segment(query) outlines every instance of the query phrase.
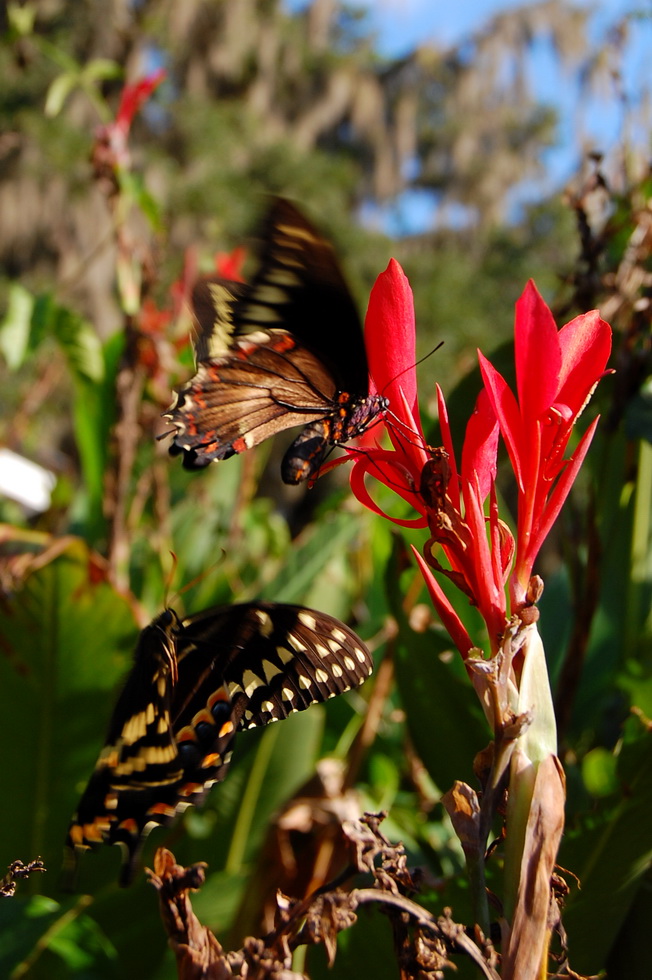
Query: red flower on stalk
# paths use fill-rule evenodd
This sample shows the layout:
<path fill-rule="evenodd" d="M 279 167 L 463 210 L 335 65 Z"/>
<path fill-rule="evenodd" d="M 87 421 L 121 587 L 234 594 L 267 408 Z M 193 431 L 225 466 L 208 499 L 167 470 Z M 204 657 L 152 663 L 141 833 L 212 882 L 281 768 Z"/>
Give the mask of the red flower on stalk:
<path fill-rule="evenodd" d="M 518 521 L 515 572 L 509 585 L 513 612 L 524 604 L 534 562 L 541 546 L 558 515 L 586 455 L 599 419 L 593 421 L 568 460 L 564 456 L 575 423 L 605 370 L 611 350 L 611 327 L 594 311 L 578 316 L 558 331 L 551 313 L 531 280 L 516 305 L 515 330 L 515 357 L 518 401 L 502 377 L 482 354 L 478 352 L 485 389 L 499 423 L 518 485 Z"/>
<path fill-rule="evenodd" d="M 531 283 L 517 304 L 515 347 L 519 402 L 498 373 L 480 353 L 484 384 L 467 427 L 459 469 L 456 461 L 444 398 L 438 387 L 439 417 L 444 447 L 435 451 L 425 445 L 418 410 L 415 366 L 414 315 L 410 286 L 398 263 L 393 260 L 372 289 L 365 327 L 366 345 L 374 386 L 390 398 L 391 411 L 387 426 L 393 448 L 348 449 L 354 460 L 350 483 L 357 498 L 378 515 L 387 516 L 374 501 L 365 484 L 366 475 L 374 476 L 412 504 L 421 516 L 411 520 L 390 519 L 403 526 L 429 527 L 431 535 L 422 557 L 414 551 L 435 606 L 464 658 L 474 644 L 431 569 L 449 577 L 477 606 L 487 625 L 492 653 L 497 651 L 507 619 L 505 590 L 514 557 L 514 539 L 498 514 L 495 485 L 498 433 L 502 432 L 519 486 L 517 561 L 510 583 L 511 613 L 519 611 L 525 604 L 535 555 L 559 512 L 588 449 L 597 421 L 592 424 L 569 460 L 562 459 L 574 423 L 604 370 L 610 350 L 610 328 L 595 311 L 576 318 L 558 332 L 551 313 Z M 436 556 L 445 555 L 447 567 Z"/>
<path fill-rule="evenodd" d="M 115 120 L 97 128 L 92 155 L 92 161 L 98 178 L 108 178 L 114 171 L 128 168 L 130 161 L 128 146 L 128 138 L 133 119 L 138 111 L 164 79 L 166 74 L 165 69 L 159 69 L 135 83 L 124 86 Z"/>

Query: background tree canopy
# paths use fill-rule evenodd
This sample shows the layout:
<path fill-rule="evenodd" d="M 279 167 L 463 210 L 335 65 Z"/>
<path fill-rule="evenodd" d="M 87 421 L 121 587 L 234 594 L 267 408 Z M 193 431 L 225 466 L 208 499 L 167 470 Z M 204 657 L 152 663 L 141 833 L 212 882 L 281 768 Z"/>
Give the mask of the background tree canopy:
<path fill-rule="evenodd" d="M 578 152 L 593 151 L 570 187 L 550 193 L 546 152 L 559 142 L 555 109 L 539 102 L 530 83 L 535 52 L 545 43 L 564 83 L 594 94 L 624 66 L 626 33 L 643 29 L 634 17 L 592 43 L 589 8 L 548 0 L 503 12 L 458 46 L 423 45 L 397 59 L 381 55 L 361 8 L 331 0 L 314 0 L 293 13 L 277 0 L 112 0 L 108 3 L 34 0 L 8 4 L 0 24 L 0 368 L 1 444 L 54 474 L 50 504 L 31 508 L 4 481 L 0 503 L 0 655 L 4 792 L 1 866 L 42 856 L 48 871 L 30 877 L 0 909 L 0 973 L 13 977 L 140 977 L 161 980 L 176 975 L 151 889 L 141 874 L 132 890 L 118 891 L 116 855 L 94 852 L 81 866 L 81 897 L 62 893 L 58 879 L 62 843 L 72 811 L 101 747 L 114 693 L 129 666 L 139 630 L 164 607 L 171 591 L 192 584 L 170 604 L 193 613 L 214 604 L 254 598 L 306 603 L 352 623 L 376 655 L 376 677 L 362 690 L 240 739 L 229 778 L 166 835 L 154 833 L 144 856 L 170 840 L 180 861 L 208 861 L 208 878 L 193 907 L 227 947 L 266 930 L 275 891 L 307 888 L 284 859 L 301 834 L 292 801 L 317 798 L 310 833 L 338 822 L 337 806 L 356 792 L 366 810 L 390 810 L 383 833 L 406 846 L 410 864 L 426 868 L 424 905 L 436 913 L 451 905 L 459 922 L 470 918 L 462 852 L 438 800 L 454 779 L 473 780 L 472 760 L 489 738 L 462 666 L 450 658 L 446 633 L 423 614 L 424 591 L 407 555 L 414 533 L 396 534 L 356 507 L 341 470 L 310 489 L 281 486 L 277 473 L 283 438 L 194 476 L 181 471 L 156 439 L 173 392 L 192 372 L 188 314 L 180 298 L 197 272 L 215 270 L 215 255 L 247 245 L 271 193 L 296 199 L 335 246 L 362 313 L 375 278 L 395 255 L 415 292 L 419 356 L 446 342 L 418 368 L 425 412 L 434 416 L 435 380 L 445 389 L 457 438 L 477 395 L 476 346 L 507 364 L 514 302 L 530 276 L 564 321 L 596 306 L 617 331 L 612 377 L 600 392 L 601 431 L 581 481 L 538 565 L 545 582 L 541 624 L 553 677 L 570 801 L 560 864 L 581 878 L 583 890 L 571 889 L 566 920 L 574 970 L 632 978 L 650 974 L 645 929 L 650 910 L 649 729 L 652 715 L 650 326 L 649 129 L 644 99 L 623 106 L 622 142 L 602 162 L 599 147 L 583 145 L 581 117 L 573 133 Z M 334 975 L 392 977 L 397 974 L 387 922 L 361 913 L 356 928 L 340 935 Z M 114 121 L 124 85 L 161 68 L 166 79 L 135 116 L 117 186 L 97 158 L 98 128 Z M 337 759 L 334 788 L 315 787 L 317 763 Z M 305 971 L 326 976 L 325 956 L 311 948 Z M 431 229 L 413 231 L 419 201 L 434 215 Z M 336 847 L 322 869 L 324 881 L 339 868 Z"/>

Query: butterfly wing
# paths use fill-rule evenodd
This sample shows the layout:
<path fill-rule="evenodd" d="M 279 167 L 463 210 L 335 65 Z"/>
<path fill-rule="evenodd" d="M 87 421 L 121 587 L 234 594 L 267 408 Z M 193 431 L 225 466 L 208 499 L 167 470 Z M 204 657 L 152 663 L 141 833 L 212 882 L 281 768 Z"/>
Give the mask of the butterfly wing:
<path fill-rule="evenodd" d="M 264 222 L 259 266 L 251 285 L 239 301 L 234 313 L 238 331 L 263 325 L 269 328 L 280 327 L 289 332 L 295 340 L 312 351 L 332 374 L 337 388 L 358 397 L 368 393 L 368 370 L 361 323 L 352 297 L 337 260 L 333 246 L 288 199 L 275 198 Z"/>
<path fill-rule="evenodd" d="M 183 454 L 185 468 L 195 469 L 252 447 L 286 428 L 308 424 L 312 427 L 299 448 L 292 447 L 282 470 L 283 480 L 293 484 L 314 474 L 329 445 L 345 442 L 361 432 L 385 406 L 384 399 L 368 396 L 368 369 L 358 315 L 331 246 L 290 202 L 277 198 L 265 221 L 259 270 L 249 287 L 214 279 L 199 280 L 192 297 L 198 330 L 196 375 L 179 393 L 167 417 L 175 429 L 170 454 Z"/>
<path fill-rule="evenodd" d="M 226 775 L 235 730 L 262 726 L 357 686 L 372 672 L 372 656 L 356 634 L 333 617 L 297 606 L 259 602 L 216 608 L 181 621 L 168 609 L 141 633 L 133 667 L 112 716 L 106 743 L 72 820 L 66 841 L 71 871 L 77 851 L 102 843 L 120 843 L 125 851 L 120 884 L 129 884 L 144 839 L 154 826 L 168 824 L 178 812 L 201 801 L 210 787 Z"/>
<path fill-rule="evenodd" d="M 172 610 L 167 610 L 141 633 L 134 665 L 113 712 L 105 745 L 72 819 L 67 836 L 67 871 L 73 873 L 78 852 L 103 842 L 122 845 L 124 854 L 120 883 L 125 886 L 132 879 L 139 852 L 146 836 L 153 827 L 169 823 L 178 812 L 201 799 L 210 785 L 225 778 L 235 726 L 231 721 L 231 707 L 225 690 L 212 692 L 211 702 L 195 709 L 181 739 L 172 725 L 176 713 L 177 659 L 184 646 L 181 624 Z M 204 714 L 210 717 L 212 724 L 206 725 Z"/>
<path fill-rule="evenodd" d="M 357 687 L 370 675 L 373 665 L 371 654 L 357 635 L 348 627 L 333 617 L 301 606 L 261 602 L 254 602 L 214 610 L 191 617 L 183 622 L 188 648 L 195 647 L 194 666 L 205 657 L 203 672 L 207 686 L 219 682 L 224 685 L 233 707 L 233 720 L 240 730 L 267 724 Z M 190 667 L 179 661 L 179 688 L 185 687 L 185 675 Z"/>

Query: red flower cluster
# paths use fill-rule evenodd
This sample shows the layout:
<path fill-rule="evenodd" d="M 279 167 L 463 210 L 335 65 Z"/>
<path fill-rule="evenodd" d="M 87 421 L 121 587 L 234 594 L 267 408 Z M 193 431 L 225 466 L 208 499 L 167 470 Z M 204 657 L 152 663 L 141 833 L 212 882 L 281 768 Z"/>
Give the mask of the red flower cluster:
<path fill-rule="evenodd" d="M 444 446 L 435 450 L 426 445 L 419 416 L 415 364 L 415 326 L 411 289 L 398 263 L 393 260 L 372 289 L 364 332 L 374 388 L 390 398 L 391 412 L 386 424 L 393 448 L 350 449 L 347 454 L 354 458 L 350 485 L 360 501 L 377 514 L 383 514 L 365 486 L 365 476 L 374 476 L 411 503 L 420 516 L 410 520 L 391 519 L 402 526 L 429 527 L 431 536 L 422 556 L 414 552 L 437 610 L 464 658 L 474 644 L 432 571 L 444 574 L 458 585 L 480 611 L 487 625 L 492 653 L 497 651 L 507 620 L 506 586 L 509 582 L 511 613 L 519 613 L 537 597 L 530 584 L 534 561 L 567 496 L 588 449 L 598 420 L 591 424 L 570 457 L 564 458 L 574 424 L 603 373 L 611 350 L 611 328 L 595 311 L 579 316 L 558 331 L 550 311 L 531 281 L 517 303 L 515 324 L 516 396 L 490 362 L 479 352 L 484 385 L 467 426 L 460 467 L 456 459 L 443 395 L 438 388 L 439 418 Z M 518 515 L 516 541 L 498 514 L 495 485 L 499 433 L 504 439 L 518 486 Z"/>

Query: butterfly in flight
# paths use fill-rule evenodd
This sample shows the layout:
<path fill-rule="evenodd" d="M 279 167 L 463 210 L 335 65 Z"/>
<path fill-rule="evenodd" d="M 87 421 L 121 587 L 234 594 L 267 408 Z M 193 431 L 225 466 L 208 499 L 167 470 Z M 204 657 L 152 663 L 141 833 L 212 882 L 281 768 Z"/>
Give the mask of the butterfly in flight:
<path fill-rule="evenodd" d="M 123 861 L 120 884 L 130 883 L 144 839 L 154 826 L 168 824 L 177 813 L 202 800 L 211 786 L 225 778 L 236 731 L 265 725 L 360 685 L 373 670 L 370 652 L 352 630 L 332 617 L 303 607 L 261 602 L 215 608 L 182 620 L 168 608 L 140 634 L 133 666 L 113 712 L 105 744 L 71 822 L 66 841 L 66 875 L 69 879 L 74 871 L 77 853 L 102 842 L 123 845 Z"/>
<path fill-rule="evenodd" d="M 171 455 L 183 454 L 183 466 L 193 470 L 241 452 L 292 426 L 305 426 L 286 453 L 280 468 L 283 481 L 292 485 L 313 477 L 330 449 L 358 437 L 389 405 L 382 395 L 370 395 L 367 360 L 359 316 L 331 246 L 291 202 L 278 197 L 273 204 L 264 223 L 259 268 L 250 286 L 209 277 L 196 282 L 192 300 L 198 335 L 196 347 L 197 374 L 177 394 L 175 403 L 165 416 L 174 428 Z"/>

